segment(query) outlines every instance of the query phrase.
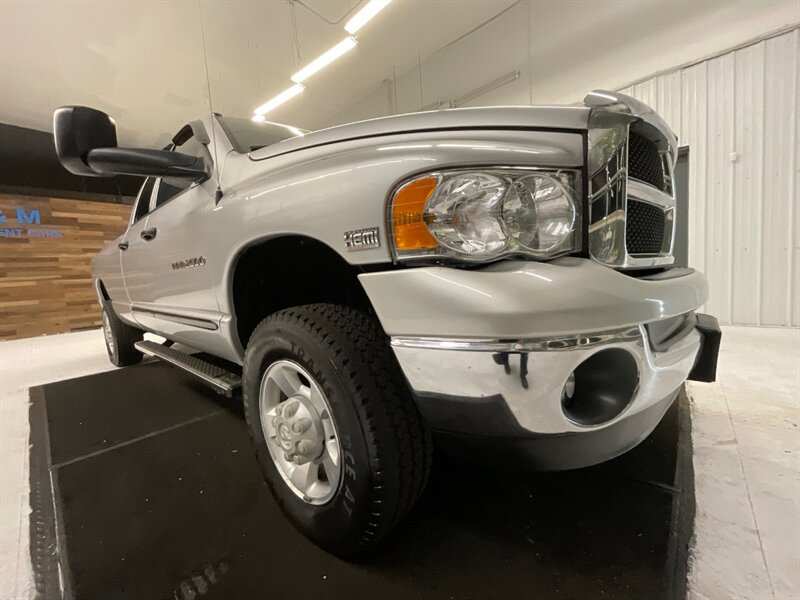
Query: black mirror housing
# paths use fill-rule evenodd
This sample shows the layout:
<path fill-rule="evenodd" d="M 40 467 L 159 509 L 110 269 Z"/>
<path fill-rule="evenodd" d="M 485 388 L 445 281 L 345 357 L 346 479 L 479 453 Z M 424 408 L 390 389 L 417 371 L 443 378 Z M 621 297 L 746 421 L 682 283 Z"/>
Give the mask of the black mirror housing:
<path fill-rule="evenodd" d="M 77 175 L 100 177 L 110 177 L 114 173 L 101 173 L 92 169 L 87 162 L 88 153 L 92 150 L 100 148 L 115 148 L 117 144 L 117 135 L 115 122 L 106 113 L 92 108 L 80 106 L 66 106 L 56 110 L 54 114 L 54 137 L 57 156 L 62 165 L 70 172 Z"/>
<path fill-rule="evenodd" d="M 66 106 L 56 110 L 54 114 L 54 133 L 56 152 L 60 162 L 70 172 L 77 175 L 96 177 L 110 177 L 118 174 L 151 177 L 168 177 L 186 179 L 198 182 L 208 179 L 211 173 L 211 164 L 205 159 L 172 151 L 150 149 L 118 148 L 116 126 L 112 118 L 102 111 L 82 106 Z"/>

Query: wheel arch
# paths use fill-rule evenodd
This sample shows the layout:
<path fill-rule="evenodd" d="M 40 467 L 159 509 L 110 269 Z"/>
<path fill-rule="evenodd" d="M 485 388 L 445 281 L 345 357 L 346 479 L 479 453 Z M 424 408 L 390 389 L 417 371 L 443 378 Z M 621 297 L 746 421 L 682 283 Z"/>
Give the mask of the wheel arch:
<path fill-rule="evenodd" d="M 95 289 L 99 302 L 102 306 L 105 302 L 110 300 L 110 296 L 101 278 L 98 277 L 95 281 Z"/>
<path fill-rule="evenodd" d="M 228 279 L 229 298 L 233 320 L 232 334 L 237 337 L 241 348 L 245 348 L 252 332 L 261 320 L 274 312 L 293 306 L 322 302 L 342 304 L 371 312 L 371 306 L 365 292 L 358 279 L 358 274 L 367 270 L 364 266 L 351 265 L 337 252 L 328 245 L 314 238 L 298 234 L 287 234 L 261 239 L 241 248 L 231 262 Z"/>

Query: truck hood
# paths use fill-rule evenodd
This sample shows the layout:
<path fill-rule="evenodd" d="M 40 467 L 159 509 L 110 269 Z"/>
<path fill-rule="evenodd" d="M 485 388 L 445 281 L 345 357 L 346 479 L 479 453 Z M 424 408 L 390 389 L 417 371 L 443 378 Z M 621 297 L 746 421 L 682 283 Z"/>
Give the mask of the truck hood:
<path fill-rule="evenodd" d="M 304 149 L 343 141 L 396 134 L 429 131 L 463 129 L 545 129 L 586 130 L 590 109 L 585 106 L 511 106 L 507 107 L 466 108 L 430 111 L 378 118 L 329 128 L 285 140 L 248 154 L 251 160 L 257 161 Z"/>

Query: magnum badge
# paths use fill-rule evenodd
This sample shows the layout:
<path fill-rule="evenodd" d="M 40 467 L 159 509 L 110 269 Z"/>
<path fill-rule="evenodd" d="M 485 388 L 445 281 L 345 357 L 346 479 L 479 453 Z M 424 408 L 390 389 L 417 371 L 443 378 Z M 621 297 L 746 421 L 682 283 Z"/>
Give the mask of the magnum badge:
<path fill-rule="evenodd" d="M 200 267 L 205 265 L 207 261 L 204 256 L 200 256 L 184 260 L 177 261 L 172 263 L 172 270 L 179 270 L 196 267 Z"/>

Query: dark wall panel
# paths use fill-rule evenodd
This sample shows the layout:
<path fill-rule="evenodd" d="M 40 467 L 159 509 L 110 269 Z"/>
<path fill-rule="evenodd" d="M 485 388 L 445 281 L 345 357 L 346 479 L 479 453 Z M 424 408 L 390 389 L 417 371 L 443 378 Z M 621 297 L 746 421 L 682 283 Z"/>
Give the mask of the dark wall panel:
<path fill-rule="evenodd" d="M 61 197 L 69 197 L 124 202 L 130 202 L 130 198 L 135 196 L 141 184 L 141 178 L 120 176 L 109 178 L 89 178 L 72 175 L 61 166 L 57 158 L 52 134 L 31 129 L 0 123 L 0 191 L 22 193 L 30 195 L 57 195 Z"/>

